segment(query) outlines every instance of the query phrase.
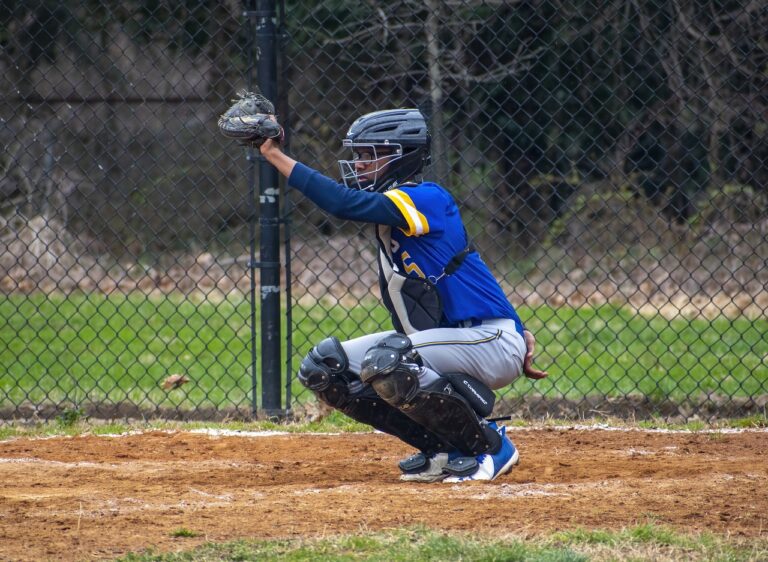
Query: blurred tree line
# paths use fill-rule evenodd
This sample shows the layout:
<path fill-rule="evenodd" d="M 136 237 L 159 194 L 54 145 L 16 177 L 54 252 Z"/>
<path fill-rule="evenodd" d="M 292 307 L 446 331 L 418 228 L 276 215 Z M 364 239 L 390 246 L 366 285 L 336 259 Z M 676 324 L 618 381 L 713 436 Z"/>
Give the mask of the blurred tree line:
<path fill-rule="evenodd" d="M 768 179 L 768 5 L 758 0 L 473 0 L 323 1 L 277 0 L 280 25 L 281 117 L 289 123 L 291 151 L 332 175 L 345 129 L 358 114 L 388 107 L 419 106 L 429 117 L 433 131 L 434 176 L 449 185 L 486 231 L 509 234 L 523 252 L 537 246 L 578 193 L 595 184 L 632 192 L 639 202 L 653 204 L 670 223 L 687 224 L 717 192 L 766 194 Z M 109 217 L 168 209 L 150 229 L 128 224 L 115 232 L 114 239 L 137 238 L 150 245 L 165 237 L 211 237 L 244 223 L 249 213 L 241 190 L 230 188 L 242 179 L 241 155 L 216 136 L 213 124 L 235 90 L 244 86 L 255 27 L 238 0 L 85 0 L 58 2 L 0 0 L 0 101 L 4 150 L 0 157 L 0 200 L 26 200 L 58 171 L 82 196 L 78 205 L 106 231 L 116 228 Z M 334 228 L 300 202 L 298 211 L 329 233 Z M 191 222 L 173 222 L 178 216 L 207 224 L 202 232 Z M 36 127 L 44 133 L 25 139 L 24 132 Z M 750 220 L 764 219 L 763 207 Z M 73 109 L 71 99 L 85 100 Z M 89 218 L 84 227 L 96 228 Z"/>
<path fill-rule="evenodd" d="M 241 171 L 235 150 L 230 158 L 216 134 L 215 121 L 242 76 L 247 37 L 243 35 L 239 1 L 132 1 L 92 0 L 59 2 L 44 0 L 21 2 L 0 0 L 0 133 L 5 149 L 0 155 L 0 210 L 32 217 L 39 214 L 65 222 L 67 229 L 85 240 L 93 253 L 138 254 L 205 247 L 223 234 L 224 244 L 232 240 L 231 225 L 241 227 L 249 213 L 242 186 L 236 183 Z"/>
<path fill-rule="evenodd" d="M 669 220 L 684 224 L 697 212 L 697 205 L 728 184 L 764 192 L 768 183 L 768 40 L 768 6 L 762 2 L 724 0 L 578 0 L 346 2 L 335 0 L 312 7 L 299 1 L 290 7 L 292 59 L 308 72 L 295 78 L 301 97 L 292 105 L 314 135 L 318 129 L 310 124 L 316 115 L 349 117 L 359 111 L 416 103 L 431 116 L 437 176 L 462 195 L 467 205 L 487 209 L 487 219 L 515 236 L 525 250 L 536 244 L 542 230 L 561 214 L 574 193 L 592 183 L 606 181 L 616 190 L 628 187 L 660 210 Z M 320 144 L 336 143 L 343 124 L 337 121 Z"/>

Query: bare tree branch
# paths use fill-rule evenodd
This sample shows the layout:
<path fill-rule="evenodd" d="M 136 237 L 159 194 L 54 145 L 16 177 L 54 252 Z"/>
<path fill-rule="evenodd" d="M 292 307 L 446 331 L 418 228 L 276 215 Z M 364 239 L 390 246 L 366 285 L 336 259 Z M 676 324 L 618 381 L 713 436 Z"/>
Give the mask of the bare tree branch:
<path fill-rule="evenodd" d="M 379 6 L 377 6 L 374 0 L 368 0 L 368 3 L 371 7 L 378 15 L 381 20 L 382 38 L 382 43 L 385 44 L 388 40 L 390 32 L 388 19 L 386 14 L 383 9 Z"/>
<path fill-rule="evenodd" d="M 657 58 L 664 69 L 670 86 L 671 93 L 677 101 L 678 113 L 680 108 L 684 106 L 684 100 L 692 98 L 691 92 L 687 90 L 685 81 L 683 77 L 679 58 L 677 53 L 670 43 L 668 39 L 663 37 L 656 37 L 651 33 L 652 26 L 648 15 L 643 11 L 641 3 L 637 0 L 632 0 L 640 19 L 642 32 L 651 47 L 656 53 Z"/>
<path fill-rule="evenodd" d="M 443 86 L 443 80 L 440 61 L 439 27 L 440 21 L 439 0 L 425 0 L 428 8 L 427 20 L 425 28 L 425 39 L 427 46 L 429 86 L 432 107 L 431 124 L 434 140 L 434 155 L 435 171 L 439 182 L 444 183 L 447 179 L 448 169 L 442 107 L 444 95 Z"/>
<path fill-rule="evenodd" d="M 348 27 L 353 27 L 358 30 L 340 38 L 327 38 L 320 44 L 324 46 L 333 45 L 343 45 L 358 39 L 363 38 L 369 39 L 375 36 L 376 27 L 372 27 L 368 24 L 363 25 L 359 22 L 355 22 L 354 24 Z M 386 24 L 386 27 L 382 26 L 382 35 L 391 34 L 406 30 L 421 30 L 424 26 L 420 23 L 404 23 L 396 25 Z M 382 12 L 380 17 L 385 18 L 386 16 Z"/>
<path fill-rule="evenodd" d="M 478 74 L 469 73 L 465 68 L 459 72 L 454 72 L 444 73 L 443 77 L 458 81 L 467 81 L 473 83 L 483 83 L 496 82 L 502 79 L 518 75 L 522 72 L 529 69 L 531 65 L 546 48 L 540 47 L 524 55 L 520 54 L 525 46 L 521 45 L 518 50 L 513 61 L 505 64 L 499 63 L 497 67 L 491 69 L 486 72 Z"/>
<path fill-rule="evenodd" d="M 727 36 L 723 33 L 716 35 L 709 35 L 698 29 L 696 27 L 682 9 L 678 2 L 674 2 L 676 12 L 681 25 L 690 36 L 702 42 L 710 44 L 718 48 L 723 54 L 729 58 L 732 64 L 736 67 L 741 67 L 740 63 L 736 57 L 733 47 L 728 40 Z M 752 73 L 749 70 L 747 72 Z"/>
<path fill-rule="evenodd" d="M 751 0 L 748 4 L 719 17 L 718 21 L 723 22 L 727 21 L 742 24 L 751 17 L 753 13 L 765 10 L 766 5 L 764 0 Z"/>

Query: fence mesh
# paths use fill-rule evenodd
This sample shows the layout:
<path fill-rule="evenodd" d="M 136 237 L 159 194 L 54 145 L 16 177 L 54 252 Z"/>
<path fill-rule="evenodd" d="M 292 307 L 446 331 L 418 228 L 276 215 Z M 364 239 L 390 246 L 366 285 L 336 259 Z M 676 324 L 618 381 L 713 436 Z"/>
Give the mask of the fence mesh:
<path fill-rule="evenodd" d="M 342 138 L 351 121 L 365 112 L 394 107 L 419 107 L 428 118 L 433 139 L 433 163 L 426 176 L 445 185 L 456 198 L 470 234 L 538 342 L 537 365 L 551 372 L 543 381 L 520 380 L 499 392 L 501 412 L 524 416 L 610 415 L 691 419 L 764 414 L 768 395 L 768 240 L 768 73 L 768 9 L 760 2 L 717 0 L 497 1 L 297 2 L 278 3 L 279 108 L 292 156 L 335 178 Z M 93 416 L 250 417 L 259 403 L 258 277 L 249 253 L 258 239 L 259 204 L 248 179 L 254 158 L 216 133 L 216 119 L 238 90 L 253 86 L 256 24 L 252 13 L 270 2 L 152 0 L 0 3 L 0 304 L 1 416 L 50 418 L 74 411 Z M 392 327 L 378 299 L 375 247 L 369 227 L 338 221 L 283 188 L 283 318 L 285 407 L 297 413 L 313 412 L 315 398 L 292 379 L 302 357 L 314 343 L 332 334 L 344 339 Z"/>

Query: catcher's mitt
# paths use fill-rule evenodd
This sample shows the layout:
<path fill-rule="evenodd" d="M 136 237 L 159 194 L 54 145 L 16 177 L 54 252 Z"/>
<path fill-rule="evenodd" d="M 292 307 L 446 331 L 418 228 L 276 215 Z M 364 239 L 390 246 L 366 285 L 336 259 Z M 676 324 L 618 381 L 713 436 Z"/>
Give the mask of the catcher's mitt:
<path fill-rule="evenodd" d="M 218 128 L 224 136 L 238 140 L 241 144 L 259 146 L 267 139 L 276 139 L 281 142 L 284 134 L 283 129 L 276 120 L 274 115 L 275 111 L 274 104 L 261 94 L 243 91 L 238 93 L 239 98 L 232 100 L 233 104 L 218 120 Z"/>

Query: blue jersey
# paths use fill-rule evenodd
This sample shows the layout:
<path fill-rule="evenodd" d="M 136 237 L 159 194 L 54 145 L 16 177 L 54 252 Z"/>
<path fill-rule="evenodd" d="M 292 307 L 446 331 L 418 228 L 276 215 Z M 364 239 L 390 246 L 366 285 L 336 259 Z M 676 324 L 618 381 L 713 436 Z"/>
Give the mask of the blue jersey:
<path fill-rule="evenodd" d="M 443 305 L 442 327 L 454 327 L 495 318 L 508 318 L 514 320 L 521 335 L 523 329 L 519 317 L 491 272 L 477 252 L 470 252 L 453 275 L 440 277 L 449 261 L 467 246 L 466 234 L 456 202 L 445 189 L 434 183 L 426 182 L 416 185 L 404 185 L 384 193 L 368 192 L 350 189 L 302 164 L 296 164 L 287 183 L 308 197 L 319 206 L 338 218 L 391 226 L 392 257 L 401 272 L 410 276 L 428 277 L 435 282 Z"/>
<path fill-rule="evenodd" d="M 443 326 L 455 326 L 495 318 L 508 318 L 514 320 L 522 333 L 522 325 L 516 312 L 488 267 L 476 251 L 470 252 L 453 275 L 443 275 L 445 267 L 451 259 L 467 247 L 468 241 L 458 208 L 452 196 L 443 188 L 436 183 L 424 182 L 418 185 L 407 185 L 385 192 L 385 196 L 393 201 L 407 222 L 407 227 L 393 227 L 391 232 L 392 256 L 401 272 L 414 276 L 425 277 L 436 283 L 444 309 Z"/>

